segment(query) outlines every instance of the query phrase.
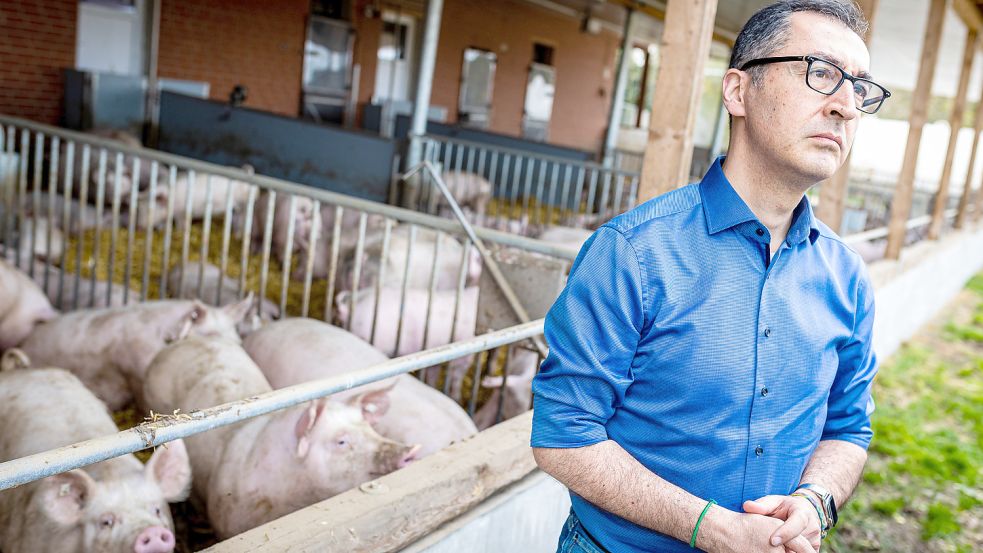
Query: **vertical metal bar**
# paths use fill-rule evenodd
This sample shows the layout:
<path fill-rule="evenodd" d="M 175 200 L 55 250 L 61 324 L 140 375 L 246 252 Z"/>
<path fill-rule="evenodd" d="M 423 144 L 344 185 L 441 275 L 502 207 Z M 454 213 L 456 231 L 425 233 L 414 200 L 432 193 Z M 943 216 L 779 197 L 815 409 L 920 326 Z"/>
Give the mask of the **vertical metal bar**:
<path fill-rule="evenodd" d="M 124 279 L 123 302 L 125 306 L 129 304 L 130 281 L 135 245 L 134 247 L 136 229 L 138 194 L 139 190 L 140 166 L 141 161 L 139 157 L 133 156 L 133 173 L 131 177 L 130 205 L 128 221 L 128 231 L 125 263 L 124 270 Z"/>
<path fill-rule="evenodd" d="M 462 253 L 461 263 L 459 269 L 457 285 L 454 303 L 454 310 L 451 322 L 450 336 L 450 343 L 454 342 L 457 328 L 462 297 L 470 263 L 471 249 L 473 244 L 469 238 L 465 243 Z M 447 370 L 448 377 L 445 381 L 443 390 L 445 394 L 449 394 L 450 369 Z"/>
<path fill-rule="evenodd" d="M 260 298 L 266 297 L 272 235 L 277 193 L 275 190 L 269 190 L 268 195 L 268 199 L 263 236 L 260 273 L 260 289 L 258 293 Z"/>
<path fill-rule="evenodd" d="M 527 216 L 531 222 L 535 222 L 535 218 L 530 213 L 530 203 L 534 176 L 533 175 L 534 171 L 538 168 L 538 175 L 541 182 L 544 165 L 542 160 L 530 157 L 526 159 L 532 162 L 534 168 L 529 168 L 527 163 L 527 172 L 523 190 L 523 201 L 522 214 Z"/>
<path fill-rule="evenodd" d="M 34 167 L 34 171 L 32 187 L 32 214 L 30 228 L 30 236 L 29 251 L 34 252 L 36 247 L 37 219 L 41 212 L 41 195 L 43 187 L 42 177 L 45 137 L 43 133 L 38 132 L 35 136 Z M 35 272 L 35 263 L 28 263 L 29 276 L 34 280 Z"/>
<path fill-rule="evenodd" d="M 0 124 L 0 151 L 4 151 L 7 155 L 3 156 L 2 174 L 4 178 L 0 182 L 0 204 L 5 204 L 0 221 L 0 230 L 3 234 L 0 240 L 8 249 L 15 235 L 15 230 L 14 226 L 16 222 L 12 210 L 15 204 L 12 189 L 13 180 L 6 167 L 13 165 L 8 161 L 12 158 L 15 139 L 15 131 L 12 125 L 4 129 Z M 22 240 L 18 236 L 18 242 Z"/>
<path fill-rule="evenodd" d="M 52 240 L 53 225 L 55 218 L 55 201 L 57 194 L 57 186 L 59 166 L 60 144 L 60 138 L 54 135 L 51 142 L 51 152 L 49 168 L 48 209 L 47 220 L 48 222 L 46 235 L 45 239 L 46 243 L 45 252 L 51 252 Z M 51 270 L 51 263 L 50 256 L 46 256 L 46 260 L 44 264 L 44 280 L 43 288 L 45 291 L 49 290 L 48 286 Z"/>
<path fill-rule="evenodd" d="M 467 411 L 469 416 L 473 417 L 476 409 L 477 398 L 479 394 L 482 372 L 479 365 L 472 383 L 472 387 L 471 396 L 468 404 Z M 497 364 L 497 360 L 501 347 L 487 351 L 484 374 L 490 372 L 489 367 L 495 367 Z"/>
<path fill-rule="evenodd" d="M 119 238 L 121 191 L 122 172 L 124 161 L 122 153 L 117 151 L 115 161 L 114 180 L 112 186 L 111 229 L 110 233 L 111 235 L 110 246 L 108 254 L 108 278 L 106 284 L 106 297 L 107 307 L 112 294 L 112 286 L 115 275 L 116 246 Z M 125 285 L 128 289 L 129 283 L 126 281 Z"/>
<path fill-rule="evenodd" d="M 72 209 L 71 199 L 72 195 L 72 178 L 75 172 L 75 142 L 70 140 L 65 145 L 65 173 L 62 188 L 61 228 L 65 230 L 66 236 L 71 227 Z M 57 264 L 62 268 L 58 273 L 58 291 L 55 303 L 61 309 L 65 291 L 65 258 L 67 251 L 66 244 L 62 243 L 61 258 Z M 48 229 L 55 225 L 55 218 L 48 219 Z M 51 249 L 44 253 L 51 263 Z"/>
<path fill-rule="evenodd" d="M 185 176 L 185 199 L 184 214 L 182 228 L 182 240 L 181 259 L 179 267 L 179 276 L 177 297 L 184 297 L 185 289 L 185 272 L 189 262 L 190 250 L 190 237 L 192 229 L 192 205 L 193 187 L 197 185 L 197 176 L 195 170 L 188 170 Z"/>
<path fill-rule="evenodd" d="M 288 214 L 287 235 L 282 256 L 283 261 L 282 265 L 280 299 L 279 305 L 280 313 L 285 316 L 286 312 L 289 281 L 292 265 L 293 236 L 296 229 L 296 194 L 290 194 L 288 205 Z"/>
<path fill-rule="evenodd" d="M 588 216 L 592 214 L 596 198 L 597 183 L 599 172 L 597 169 L 592 169 L 588 193 L 587 206 L 584 214 Z"/>
<path fill-rule="evenodd" d="M 467 148 L 467 173 L 474 173 L 475 153 L 475 147 L 472 146 Z"/>
<path fill-rule="evenodd" d="M 556 195 L 559 179 L 560 165 L 556 162 L 554 162 L 550 182 L 546 213 L 546 224 L 550 225 L 554 224 L 553 219 L 554 207 L 556 200 Z"/>
<path fill-rule="evenodd" d="M 17 208 L 17 228 L 25 226 L 26 218 L 25 212 L 27 196 L 27 171 L 30 159 L 30 130 L 22 128 L 21 133 L 19 180 L 19 191 L 15 201 Z M 22 245 L 25 241 L 25 237 L 22 236 L 15 244 L 16 248 L 15 252 L 18 260 L 22 260 Z M 32 234 L 34 229 L 29 229 Z M 22 270 L 26 267 L 19 266 Z"/>
<path fill-rule="evenodd" d="M 431 265 L 431 271 L 425 315 L 423 331 L 422 350 L 427 349 L 430 319 L 432 311 L 433 298 L 437 291 L 440 247 L 443 235 L 442 231 L 437 231 L 435 235 L 436 239 L 434 243 L 432 264 Z"/>
<path fill-rule="evenodd" d="M 90 176 L 90 146 L 86 143 L 83 147 L 81 168 L 79 177 L 80 181 L 78 218 L 75 236 L 76 240 L 75 273 L 73 289 L 73 300 L 72 309 L 78 309 L 80 297 L 80 285 L 82 277 L 83 249 L 87 201 Z M 71 198 L 66 198 L 67 205 Z M 64 261 L 62 265 L 63 271 L 65 267 Z"/>
<path fill-rule="evenodd" d="M 210 246 L 211 223 L 212 217 L 213 183 L 213 175 L 209 173 L 206 177 L 206 194 L 204 219 L 202 225 L 202 235 L 199 257 L 199 268 L 198 281 L 196 289 L 196 296 L 200 298 L 204 296 L 203 292 L 205 273 L 205 268 L 208 263 L 208 257 Z"/>
<path fill-rule="evenodd" d="M 631 178 L 630 185 L 629 202 L 628 209 L 634 208 L 637 205 L 638 195 L 639 175 L 633 175 Z"/>
<path fill-rule="evenodd" d="M 487 148 L 482 148 L 478 151 L 477 172 L 482 178 L 486 178 L 486 158 L 488 154 Z"/>
<path fill-rule="evenodd" d="M 252 229 L 256 197 L 259 192 L 259 188 L 250 182 L 250 187 L 248 192 L 244 223 L 240 256 L 240 271 L 238 287 L 238 298 L 243 299 L 250 258 L 250 252 L 252 237 Z M 265 298 L 265 293 L 259 292 L 259 299 Z"/>
<path fill-rule="evenodd" d="M 611 184 L 612 173 L 605 169 L 601 195 L 601 208 L 598 213 L 601 215 L 602 219 L 606 219 L 610 217 L 611 206 L 610 202 Z"/>
<path fill-rule="evenodd" d="M 104 148 L 100 148 L 96 188 L 96 215 L 92 257 L 93 261 L 93 266 L 91 271 L 90 294 L 88 305 L 95 308 L 95 293 L 98 280 L 98 269 L 101 263 L 101 240 L 104 214 L 105 200 L 106 173 L 107 169 L 107 150 Z"/>
<path fill-rule="evenodd" d="M 317 249 L 322 224 L 321 219 L 321 204 L 320 200 L 315 200 L 313 206 L 313 221 L 308 245 L 304 279 L 303 295 L 301 313 L 301 317 L 308 317 L 313 271 L 313 267 L 318 250 Z"/>
<path fill-rule="evenodd" d="M 573 166 L 568 163 L 565 167 L 560 204 L 561 213 L 560 222 L 562 224 L 568 224 L 571 211 L 569 203 L 569 196 L 571 181 L 572 170 Z"/>
<path fill-rule="evenodd" d="M 404 313 L 410 273 L 413 249 L 417 236 L 417 224 L 411 224 L 409 231 L 409 238 L 407 246 L 407 252 L 403 275 L 403 280 L 401 289 L 399 315 L 397 321 L 397 327 L 394 351 L 394 356 L 399 356 L 401 340 Z"/>
<path fill-rule="evenodd" d="M 614 200 L 612 205 L 613 209 L 612 216 L 622 213 L 622 206 L 624 186 L 624 175 L 617 173 L 613 173 L 613 178 L 616 179 Z"/>
<path fill-rule="evenodd" d="M 382 248 L 380 254 L 380 261 L 378 277 L 375 287 L 376 297 L 370 335 L 369 343 L 375 344 L 375 339 L 379 316 L 380 307 L 382 303 L 381 297 L 387 264 L 393 224 L 393 220 L 387 217 L 385 220 Z"/>
<path fill-rule="evenodd" d="M 155 160 L 151 162 L 151 172 L 148 192 L 149 194 L 146 208 L 147 214 L 146 227 L 144 239 L 145 240 L 140 295 L 141 301 L 148 300 L 150 274 L 151 270 L 151 261 L 153 254 L 153 246 L 155 230 L 155 213 L 157 193 L 159 163 Z M 131 206 L 131 210 L 135 212 L 138 211 L 137 206 Z"/>
<path fill-rule="evenodd" d="M 524 167 L 527 171 L 529 158 L 520 158 L 514 155 L 510 155 L 514 159 L 513 166 L 513 175 L 510 202 L 510 208 L 508 217 L 512 218 L 515 211 L 518 207 L 518 194 L 521 181 L 520 180 Z"/>
<path fill-rule="evenodd" d="M 334 296 L 340 249 L 340 239 L 342 218 L 344 210 L 341 206 L 336 206 L 332 238 L 331 253 L 329 265 L 328 282 L 326 293 L 324 320 L 330 323 L 332 320 Z"/>
<path fill-rule="evenodd" d="M 544 159 L 539 159 L 539 169 L 536 181 L 536 213 L 539 224 L 543 224 L 545 219 L 546 211 L 544 203 L 544 188 L 546 180 L 547 169 L 550 167 L 550 163 Z"/>
<path fill-rule="evenodd" d="M 172 232 L 174 221 L 174 200 L 177 189 L 176 172 L 176 166 L 169 166 L 168 177 L 168 186 L 167 201 L 162 252 L 162 259 L 159 292 L 159 299 L 164 299 L 167 295 L 167 276 L 169 272 L 169 261 L 172 245 Z"/>
<path fill-rule="evenodd" d="M 352 287 L 349 299 L 349 317 L 346 329 L 350 331 L 352 327 L 355 316 L 355 308 L 361 279 L 362 261 L 364 251 L 364 247 L 367 218 L 367 214 L 363 210 L 359 217 L 358 236 L 354 256 L 354 266 L 351 285 Z"/>
<path fill-rule="evenodd" d="M 220 271 L 219 275 L 220 279 L 224 280 L 228 266 L 231 237 L 231 231 L 233 215 L 233 203 L 235 191 L 235 182 L 231 179 L 227 179 L 225 211 L 223 217 L 223 226 L 222 243 L 220 255 Z M 223 300 L 222 295 L 224 286 L 220 284 L 216 287 L 215 305 L 220 306 Z M 261 302 L 257 302 L 258 307 Z"/>

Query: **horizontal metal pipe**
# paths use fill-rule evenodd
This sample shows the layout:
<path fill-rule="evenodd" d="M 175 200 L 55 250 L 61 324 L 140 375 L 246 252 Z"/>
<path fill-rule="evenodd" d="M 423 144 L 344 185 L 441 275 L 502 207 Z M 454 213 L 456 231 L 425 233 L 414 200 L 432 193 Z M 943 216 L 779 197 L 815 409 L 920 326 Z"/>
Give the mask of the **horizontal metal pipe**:
<path fill-rule="evenodd" d="M 203 432 L 215 428 L 232 424 L 370 383 L 448 361 L 460 357 L 541 335 L 544 327 L 544 319 L 535 321 L 397 358 L 369 367 L 344 374 L 300 384 L 217 406 L 187 413 L 188 417 L 166 417 L 156 422 L 146 422 L 128 430 L 8 461 L 0 464 L 0 491 L 57 474 Z"/>

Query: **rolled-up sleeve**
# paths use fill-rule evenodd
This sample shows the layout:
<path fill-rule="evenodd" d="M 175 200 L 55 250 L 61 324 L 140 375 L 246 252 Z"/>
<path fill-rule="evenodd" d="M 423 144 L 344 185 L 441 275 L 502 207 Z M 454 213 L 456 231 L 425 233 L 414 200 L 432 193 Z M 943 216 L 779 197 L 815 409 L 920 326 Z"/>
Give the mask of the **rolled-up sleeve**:
<path fill-rule="evenodd" d="M 829 394 L 827 416 L 822 436 L 822 440 L 843 440 L 867 449 L 872 438 L 871 417 L 874 410 L 874 404 L 871 394 L 871 387 L 877 371 L 877 361 L 872 345 L 872 331 L 874 319 L 874 293 L 868 277 L 864 272 L 858 284 L 857 312 L 853 334 L 849 342 L 839 350 L 839 363 L 838 370 Z"/>
<path fill-rule="evenodd" d="M 570 448 L 587 446 L 608 439 L 605 425 L 622 401 L 632 381 L 632 363 L 645 320 L 642 270 L 634 249 L 620 231 L 602 226 L 585 244 L 573 265 L 567 284 L 546 317 L 545 332 L 549 353 L 533 383 L 534 409 L 531 446 L 548 448 Z"/>

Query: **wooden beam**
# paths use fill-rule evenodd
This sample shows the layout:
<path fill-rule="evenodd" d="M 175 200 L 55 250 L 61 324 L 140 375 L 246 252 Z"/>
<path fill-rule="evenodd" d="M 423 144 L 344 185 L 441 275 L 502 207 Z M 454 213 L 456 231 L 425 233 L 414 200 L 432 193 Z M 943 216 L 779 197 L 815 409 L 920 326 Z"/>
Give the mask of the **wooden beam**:
<path fill-rule="evenodd" d="M 830 227 L 833 231 L 838 233 L 842 231 L 842 220 L 847 197 L 852 151 L 842 165 L 833 176 L 822 183 L 819 190 L 819 201 L 816 211 L 816 216 Z M 862 0 L 858 4 L 870 24 L 865 39 L 869 49 L 873 34 L 873 24 L 877 11 L 879 0 Z"/>
<path fill-rule="evenodd" d="M 537 468 L 529 444 L 532 416 L 531 411 L 493 427 L 463 442 L 452 445 L 407 467 L 349 491 L 260 526 L 204 550 L 211 553 L 238 552 L 324 551 L 367 552 L 384 552 L 397 551 L 436 529 L 440 525 L 470 509 L 501 488 L 522 478 Z"/>
<path fill-rule="evenodd" d="M 972 190 L 973 178 L 981 131 L 983 131 L 983 90 L 981 90 L 980 98 L 977 104 L 974 123 L 974 137 L 962 195 L 961 195 L 954 227 L 961 229 L 965 226 L 969 200 Z"/>
<path fill-rule="evenodd" d="M 905 240 L 907 220 L 910 214 L 916 166 L 923 128 L 927 118 L 927 112 L 938 56 L 946 8 L 946 0 L 931 0 L 925 31 L 916 86 L 912 98 L 912 109 L 909 121 L 909 129 L 902 166 L 894 197 L 891 203 L 891 215 L 885 256 L 889 259 L 898 259 Z"/>
<path fill-rule="evenodd" d="M 968 0 L 955 0 L 953 6 L 954 10 L 966 25 L 969 30 L 979 33 L 983 24 L 983 16 L 980 11 L 975 2 Z"/>
<path fill-rule="evenodd" d="M 639 203 L 689 182 L 693 150 L 693 134 L 704 77 L 704 67 L 709 53 L 717 0 L 669 0 L 660 48 L 660 62 L 653 99 L 653 110 L 643 162 L 639 192 Z"/>
<path fill-rule="evenodd" d="M 962 126 L 962 122 L 969 82 L 971 76 L 974 56 L 978 48 L 976 31 L 969 30 L 967 34 L 957 92 L 949 119 L 950 133 L 943 169 L 935 199 L 935 203 L 927 238 L 934 240 L 938 239 L 944 226 L 945 220 L 944 215 L 948 201 L 952 168 L 959 132 Z"/>
<path fill-rule="evenodd" d="M 657 20 L 661 21 L 665 21 L 666 17 L 666 11 L 647 3 L 641 2 L 637 0 L 607 0 L 608 3 L 619 5 L 644 13 Z M 726 44 L 731 49 L 736 41 L 736 36 L 737 35 L 720 27 L 714 26 L 713 35 L 713 40 Z"/>

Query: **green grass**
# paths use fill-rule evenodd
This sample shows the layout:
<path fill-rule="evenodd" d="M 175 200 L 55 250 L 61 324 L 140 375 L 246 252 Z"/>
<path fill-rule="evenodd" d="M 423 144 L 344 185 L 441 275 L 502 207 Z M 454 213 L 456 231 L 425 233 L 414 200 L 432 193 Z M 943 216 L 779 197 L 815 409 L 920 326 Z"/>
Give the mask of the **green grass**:
<path fill-rule="evenodd" d="M 972 302 L 951 310 L 950 320 L 940 328 L 929 329 L 904 346 L 882 365 L 873 390 L 877 408 L 872 421 L 874 435 L 863 480 L 841 516 L 841 526 L 830 539 L 830 550 L 838 552 L 867 551 L 900 552 L 905 551 L 983 551 L 983 532 L 978 521 L 983 520 L 983 273 L 970 280 L 961 299 Z"/>

